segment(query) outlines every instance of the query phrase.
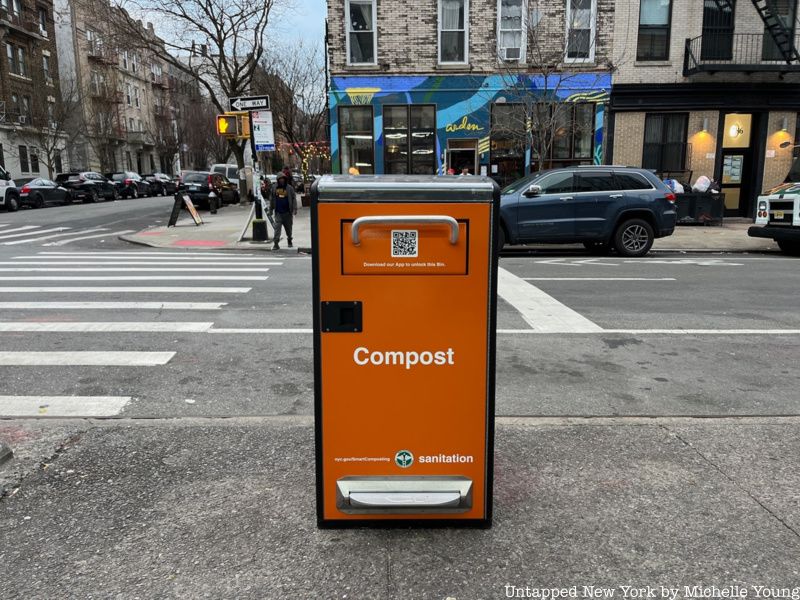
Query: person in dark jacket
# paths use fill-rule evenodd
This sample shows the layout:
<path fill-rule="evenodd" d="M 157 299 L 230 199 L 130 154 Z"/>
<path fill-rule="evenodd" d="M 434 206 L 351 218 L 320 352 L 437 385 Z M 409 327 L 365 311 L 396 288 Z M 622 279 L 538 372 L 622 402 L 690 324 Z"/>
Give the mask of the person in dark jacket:
<path fill-rule="evenodd" d="M 293 216 L 297 214 L 297 205 L 295 192 L 289 180 L 283 172 L 277 176 L 277 182 L 270 192 L 269 205 L 269 215 L 274 213 L 275 229 L 274 242 L 273 249 L 279 249 L 279 243 L 281 236 L 281 228 L 285 230 L 289 249 L 292 247 L 292 234 Z"/>

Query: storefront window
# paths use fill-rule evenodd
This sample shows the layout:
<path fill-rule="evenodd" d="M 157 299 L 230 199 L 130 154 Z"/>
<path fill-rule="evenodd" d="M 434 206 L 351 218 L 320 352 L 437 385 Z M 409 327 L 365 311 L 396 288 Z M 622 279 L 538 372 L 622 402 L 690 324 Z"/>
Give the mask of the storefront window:
<path fill-rule="evenodd" d="M 674 114 L 647 114 L 645 121 L 644 141 L 642 163 L 642 167 L 646 169 L 652 169 L 658 172 L 677 171 L 684 170 L 687 147 L 687 132 L 688 114 L 684 113 Z"/>
<path fill-rule="evenodd" d="M 400 106 L 385 106 L 383 112 L 385 160 L 385 173 L 390 174 L 435 174 L 435 107 L 431 105 L 402 105 Z"/>
<path fill-rule="evenodd" d="M 340 145 L 341 151 L 341 163 L 342 173 L 348 173 L 350 169 L 354 167 L 362 174 L 374 174 L 374 157 L 372 119 L 372 106 L 341 106 L 339 112 Z"/>
<path fill-rule="evenodd" d="M 593 103 L 562 103 L 543 107 L 545 113 L 549 109 L 550 118 L 539 116 L 540 125 L 538 130 L 533 130 L 532 170 L 567 166 L 575 164 L 591 164 L 593 158 L 595 106 Z M 541 161 L 538 156 L 539 151 L 545 155 Z M 542 112 L 542 107 L 538 107 L 537 111 Z"/>
<path fill-rule="evenodd" d="M 524 105 L 517 103 L 505 103 L 501 104 L 493 104 L 491 108 L 491 147 L 490 162 L 497 171 L 493 176 L 501 186 L 507 185 L 523 176 L 525 163 L 526 123 Z"/>

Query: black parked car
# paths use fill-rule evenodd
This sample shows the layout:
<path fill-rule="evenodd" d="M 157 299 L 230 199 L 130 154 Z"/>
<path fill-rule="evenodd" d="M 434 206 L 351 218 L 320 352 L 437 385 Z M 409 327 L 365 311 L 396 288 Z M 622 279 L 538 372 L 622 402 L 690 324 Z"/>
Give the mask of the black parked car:
<path fill-rule="evenodd" d="M 240 202 L 238 188 L 223 175 L 216 173 L 197 171 L 184 172 L 177 191 L 188 194 L 194 204 L 204 208 L 209 208 L 209 196 L 212 190 L 220 200 L 220 205 Z"/>
<path fill-rule="evenodd" d="M 134 198 L 150 196 L 153 194 L 150 184 L 138 174 L 134 172 L 117 172 L 115 173 L 107 173 L 106 177 L 113 182 L 118 191 L 119 195 L 124 198 Z"/>
<path fill-rule="evenodd" d="M 650 249 L 655 238 L 668 236 L 673 233 L 676 223 L 675 194 L 652 172 L 642 169 L 607 166 L 579 166 L 539 172 L 514 182 L 502 191 L 500 247 L 504 244 L 551 243 L 583 243 L 588 250 L 604 253 L 614 249 L 623 256 L 636 257 L 645 255 Z"/>
<path fill-rule="evenodd" d="M 41 208 L 47 203 L 72 204 L 72 196 L 69 190 L 55 182 L 45 178 L 23 178 L 14 180 L 19 190 L 20 203 L 35 208 Z"/>
<path fill-rule="evenodd" d="M 109 180 L 99 173 L 88 171 L 83 172 L 61 173 L 57 175 L 56 182 L 69 190 L 74 200 L 83 200 L 83 202 L 95 202 L 101 199 L 116 200 L 119 196 L 119 192 Z"/>
<path fill-rule="evenodd" d="M 177 185 L 170 176 L 163 173 L 150 173 L 142 176 L 150 185 L 154 195 L 160 196 L 173 195 L 177 189 Z"/>

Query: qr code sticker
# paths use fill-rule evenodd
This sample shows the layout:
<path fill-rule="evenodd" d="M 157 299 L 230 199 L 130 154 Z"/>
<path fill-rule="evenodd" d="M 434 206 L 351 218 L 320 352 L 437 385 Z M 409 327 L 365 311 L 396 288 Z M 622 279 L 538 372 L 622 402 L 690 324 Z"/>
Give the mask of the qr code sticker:
<path fill-rule="evenodd" d="M 392 230 L 392 246 L 391 257 L 418 257 L 418 230 Z"/>

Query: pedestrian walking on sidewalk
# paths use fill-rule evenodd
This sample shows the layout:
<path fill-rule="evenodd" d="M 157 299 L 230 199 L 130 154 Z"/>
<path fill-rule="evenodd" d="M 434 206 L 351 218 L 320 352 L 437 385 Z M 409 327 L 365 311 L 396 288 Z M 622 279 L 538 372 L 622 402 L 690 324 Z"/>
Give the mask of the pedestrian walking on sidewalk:
<path fill-rule="evenodd" d="M 297 206 L 296 197 L 294 189 L 284 173 L 280 173 L 277 178 L 277 182 L 270 192 L 269 207 L 269 215 L 271 216 L 274 211 L 275 231 L 273 249 L 278 250 L 281 236 L 281 227 L 285 230 L 287 239 L 288 247 L 292 248 L 292 234 L 293 216 L 297 214 Z"/>

